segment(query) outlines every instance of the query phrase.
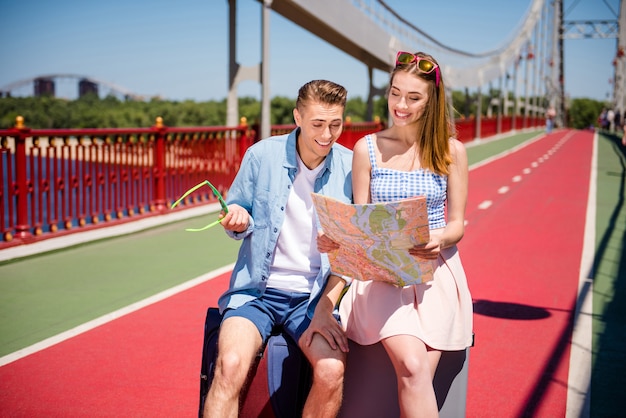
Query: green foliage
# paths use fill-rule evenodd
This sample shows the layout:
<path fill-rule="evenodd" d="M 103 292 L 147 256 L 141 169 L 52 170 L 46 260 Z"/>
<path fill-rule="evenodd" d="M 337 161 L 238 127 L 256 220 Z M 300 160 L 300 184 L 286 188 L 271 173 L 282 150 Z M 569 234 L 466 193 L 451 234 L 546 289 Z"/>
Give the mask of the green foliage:
<path fill-rule="evenodd" d="M 239 109 L 239 113 L 240 117 L 246 117 L 249 124 L 253 124 L 260 121 L 261 109 L 261 102 L 252 97 L 243 97 L 238 99 Z"/>
<path fill-rule="evenodd" d="M 596 100 L 584 98 L 572 99 L 570 105 L 568 117 L 568 125 L 573 128 L 578 129 L 585 129 L 594 126 L 598 127 L 597 122 L 598 118 L 604 107 L 606 107 L 604 103 Z"/>
<path fill-rule="evenodd" d="M 347 101 L 346 108 L 344 113 L 346 117 L 350 117 L 352 122 L 363 122 L 367 111 L 367 102 L 359 97 Z"/>
<path fill-rule="evenodd" d="M 150 101 L 122 101 L 111 95 L 101 99 L 97 96 L 89 94 L 75 100 L 69 100 L 51 97 L 0 97 L 0 129 L 10 128 L 15 125 L 15 120 L 18 115 L 24 117 L 26 126 L 36 129 L 49 128 L 100 128 L 145 127 L 154 125 L 156 117 L 161 116 L 165 125 L 170 126 L 222 126 L 226 124 L 227 103 L 226 99 L 219 101 L 196 102 L 188 100 L 182 102 L 161 100 L 153 97 Z M 271 114 L 270 118 L 272 125 L 285 124 L 293 124 L 293 109 L 295 105 L 295 99 L 277 96 L 272 99 L 270 107 Z M 239 115 L 247 118 L 249 125 L 260 122 L 261 103 L 253 97 L 241 97 L 239 101 Z M 360 98 L 348 100 L 346 112 L 355 122 L 366 120 L 366 103 Z M 379 112 L 374 114 L 386 114 L 386 103 L 384 112 Z"/>
<path fill-rule="evenodd" d="M 182 102 L 161 100 L 156 98 L 146 101 L 120 100 L 114 96 L 109 96 L 102 99 L 95 95 L 87 95 L 75 100 L 69 100 L 51 97 L 0 97 L 0 128 L 8 128 L 15 125 L 15 120 L 18 115 L 24 117 L 26 126 L 33 128 L 96 128 L 146 127 L 154 125 L 156 117 L 161 116 L 166 126 L 222 126 L 226 124 L 227 103 L 225 99 L 218 101 L 196 102 L 188 100 Z M 594 124 L 604 104 L 590 99 L 573 99 L 569 111 L 569 126 L 576 128 L 585 128 Z M 295 105 L 295 99 L 277 96 L 271 100 L 270 111 L 270 121 L 272 125 L 294 124 L 292 109 Z M 467 95 L 462 91 L 453 91 L 452 95 L 456 118 L 476 114 L 477 93 Z M 241 97 L 239 101 L 239 115 L 247 118 L 248 123 L 252 125 L 260 122 L 261 103 L 253 97 Z M 345 115 L 350 117 L 353 122 L 369 121 L 366 101 L 359 97 L 348 99 Z M 387 97 L 376 97 L 373 103 L 372 117 L 378 117 L 384 122 L 388 122 Z M 485 115 L 490 97 L 499 95 L 498 90 L 493 90 L 488 94 L 482 95 L 483 106 L 481 112 Z M 543 104 L 543 99 L 532 102 Z"/>
<path fill-rule="evenodd" d="M 373 113 L 374 117 L 378 116 L 381 120 L 387 123 L 388 119 L 388 108 L 387 101 L 386 97 L 379 97 L 374 100 Z"/>
<path fill-rule="evenodd" d="M 454 118 L 469 117 L 475 110 L 475 104 L 473 107 L 473 111 L 471 107 L 470 109 L 470 104 L 468 100 L 466 100 L 466 96 L 465 92 L 461 91 L 452 91 L 452 98 L 454 105 L 455 103 L 454 110 Z"/>
<path fill-rule="evenodd" d="M 190 100 L 181 102 L 152 99 L 148 102 L 138 101 L 121 101 L 114 96 L 108 96 L 101 99 L 94 95 L 89 94 L 75 100 L 71 100 L 49 97 L 0 97 L 0 128 L 8 128 L 15 125 L 15 120 L 18 115 L 24 117 L 26 125 L 31 128 L 63 128 L 148 127 L 155 123 L 156 117 L 161 116 L 167 126 L 224 126 L 226 119 L 226 101 L 195 102 Z M 254 100 L 242 101 L 247 105 L 242 108 L 249 111 L 259 112 L 258 104 Z"/>
<path fill-rule="evenodd" d="M 294 124 L 293 113 L 293 109 L 295 106 L 296 100 L 278 96 L 271 100 L 271 118 L 272 124 L 281 125 L 290 124 Z"/>

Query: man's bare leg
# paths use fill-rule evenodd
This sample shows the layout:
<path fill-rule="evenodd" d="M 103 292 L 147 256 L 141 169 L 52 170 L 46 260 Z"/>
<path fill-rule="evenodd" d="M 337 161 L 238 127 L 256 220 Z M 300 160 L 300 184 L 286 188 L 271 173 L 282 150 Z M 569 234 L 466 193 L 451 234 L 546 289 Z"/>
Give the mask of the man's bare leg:
<path fill-rule="evenodd" d="M 203 414 L 204 418 L 225 418 L 230 417 L 234 418 L 238 417 L 240 396 L 244 385 L 247 381 L 248 373 L 262 345 L 262 339 L 255 325 L 247 319 L 240 317 L 229 317 L 221 324 L 218 342 L 218 355 L 215 368 L 215 373 L 205 402 Z"/>
<path fill-rule="evenodd" d="M 303 412 L 303 418 L 333 418 L 337 416 L 340 409 L 343 396 L 343 383 L 346 359 L 346 354 L 339 349 L 332 349 L 329 345 L 326 339 L 319 334 L 315 334 L 310 346 L 301 345 L 301 348 L 311 364 L 313 371 L 313 377 L 312 386 L 306 401 Z"/>

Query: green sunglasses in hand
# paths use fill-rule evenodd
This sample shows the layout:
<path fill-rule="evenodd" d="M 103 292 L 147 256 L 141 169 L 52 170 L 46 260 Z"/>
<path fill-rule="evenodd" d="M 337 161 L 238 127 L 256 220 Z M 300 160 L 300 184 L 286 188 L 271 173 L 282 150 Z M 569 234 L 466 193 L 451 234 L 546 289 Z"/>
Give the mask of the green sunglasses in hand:
<path fill-rule="evenodd" d="M 186 192 L 177 201 L 172 204 L 171 209 L 175 208 L 175 207 L 189 195 L 204 185 L 208 185 L 212 190 L 214 195 L 218 199 L 224 214 L 228 214 L 228 208 L 222 196 L 218 190 L 207 180 L 193 187 Z M 220 223 L 223 218 L 221 218 L 201 228 L 196 229 L 192 228 L 185 229 L 187 231 L 191 231 L 193 232 L 202 231 L 212 227 Z"/>

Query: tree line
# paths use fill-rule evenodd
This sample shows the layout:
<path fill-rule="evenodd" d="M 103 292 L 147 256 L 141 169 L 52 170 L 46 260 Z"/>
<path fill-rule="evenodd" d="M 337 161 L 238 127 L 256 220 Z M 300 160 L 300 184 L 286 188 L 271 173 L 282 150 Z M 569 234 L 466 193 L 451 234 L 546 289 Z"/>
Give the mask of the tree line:
<path fill-rule="evenodd" d="M 0 97 L 0 129 L 13 128 L 17 116 L 23 116 L 27 127 L 38 129 L 60 128 L 115 128 L 146 127 L 154 125 L 157 116 L 161 116 L 166 126 L 224 126 L 226 122 L 226 100 L 198 102 L 189 100 L 183 101 L 173 101 L 157 99 L 145 101 L 121 100 L 114 96 L 100 98 L 93 93 L 74 100 L 70 100 L 48 96 L 36 97 Z M 568 106 L 567 126 L 582 129 L 594 126 L 603 107 L 608 107 L 606 103 L 590 99 L 572 99 Z M 276 96 L 271 101 L 271 113 L 270 120 L 272 125 L 293 124 L 292 110 L 295 105 L 295 98 Z M 452 96 L 455 112 L 454 118 L 469 117 L 476 114 L 478 99 L 476 94 L 470 95 L 461 91 L 453 91 Z M 250 124 L 258 122 L 260 118 L 261 102 L 254 97 L 241 97 L 239 101 L 239 114 L 245 116 Z M 367 102 L 359 97 L 348 99 L 345 115 L 355 122 L 367 121 Z M 385 97 L 377 97 L 373 103 L 373 115 L 387 123 L 387 103 Z M 492 90 L 486 95 L 481 95 L 481 113 L 485 116 L 492 97 L 499 97 L 498 90 Z M 544 108 L 548 105 L 538 98 L 532 103 L 537 103 Z"/>

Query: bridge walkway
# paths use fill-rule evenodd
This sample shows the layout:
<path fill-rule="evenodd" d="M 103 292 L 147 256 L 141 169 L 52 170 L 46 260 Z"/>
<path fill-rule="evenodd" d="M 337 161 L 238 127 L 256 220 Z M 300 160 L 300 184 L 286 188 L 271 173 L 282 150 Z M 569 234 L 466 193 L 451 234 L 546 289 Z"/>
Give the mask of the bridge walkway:
<path fill-rule="evenodd" d="M 218 227 L 199 233 L 185 232 L 186 228 L 205 224 L 207 214 L 111 238 L 98 240 L 67 248 L 0 263 L 0 371 L 8 365 L 59 341 L 54 338 L 74 329 L 74 336 L 86 331 L 80 327 L 124 310 L 132 311 L 166 296 L 168 291 L 199 283 L 208 272 L 216 270 L 226 272 L 235 260 L 238 244 L 227 238 Z M 604 343 L 611 350 L 593 353 L 592 384 L 600 385 L 605 391 L 613 381 L 616 389 L 626 366 L 626 351 L 619 343 L 626 334 L 623 319 L 626 315 L 626 259 L 624 245 L 626 210 L 624 206 L 626 170 L 626 153 L 615 136 L 601 136 L 598 141 L 597 170 L 596 240 L 595 249 L 594 315 L 593 344 Z M 526 141 L 538 132 L 518 134 L 497 140 L 489 140 L 467 145 L 470 164 L 476 164 Z M 621 396 L 602 395 L 599 390 L 593 392 L 603 402 L 591 403 L 591 412 L 598 411 L 600 416 L 618 416 L 623 410 L 624 402 Z M 1 392 L 9 394 L 12 388 L 4 387 Z M 212 303 L 214 294 L 207 298 L 207 306 Z M 222 277 L 219 286 L 223 287 L 226 283 Z M 492 392 L 496 388 L 484 388 Z"/>

